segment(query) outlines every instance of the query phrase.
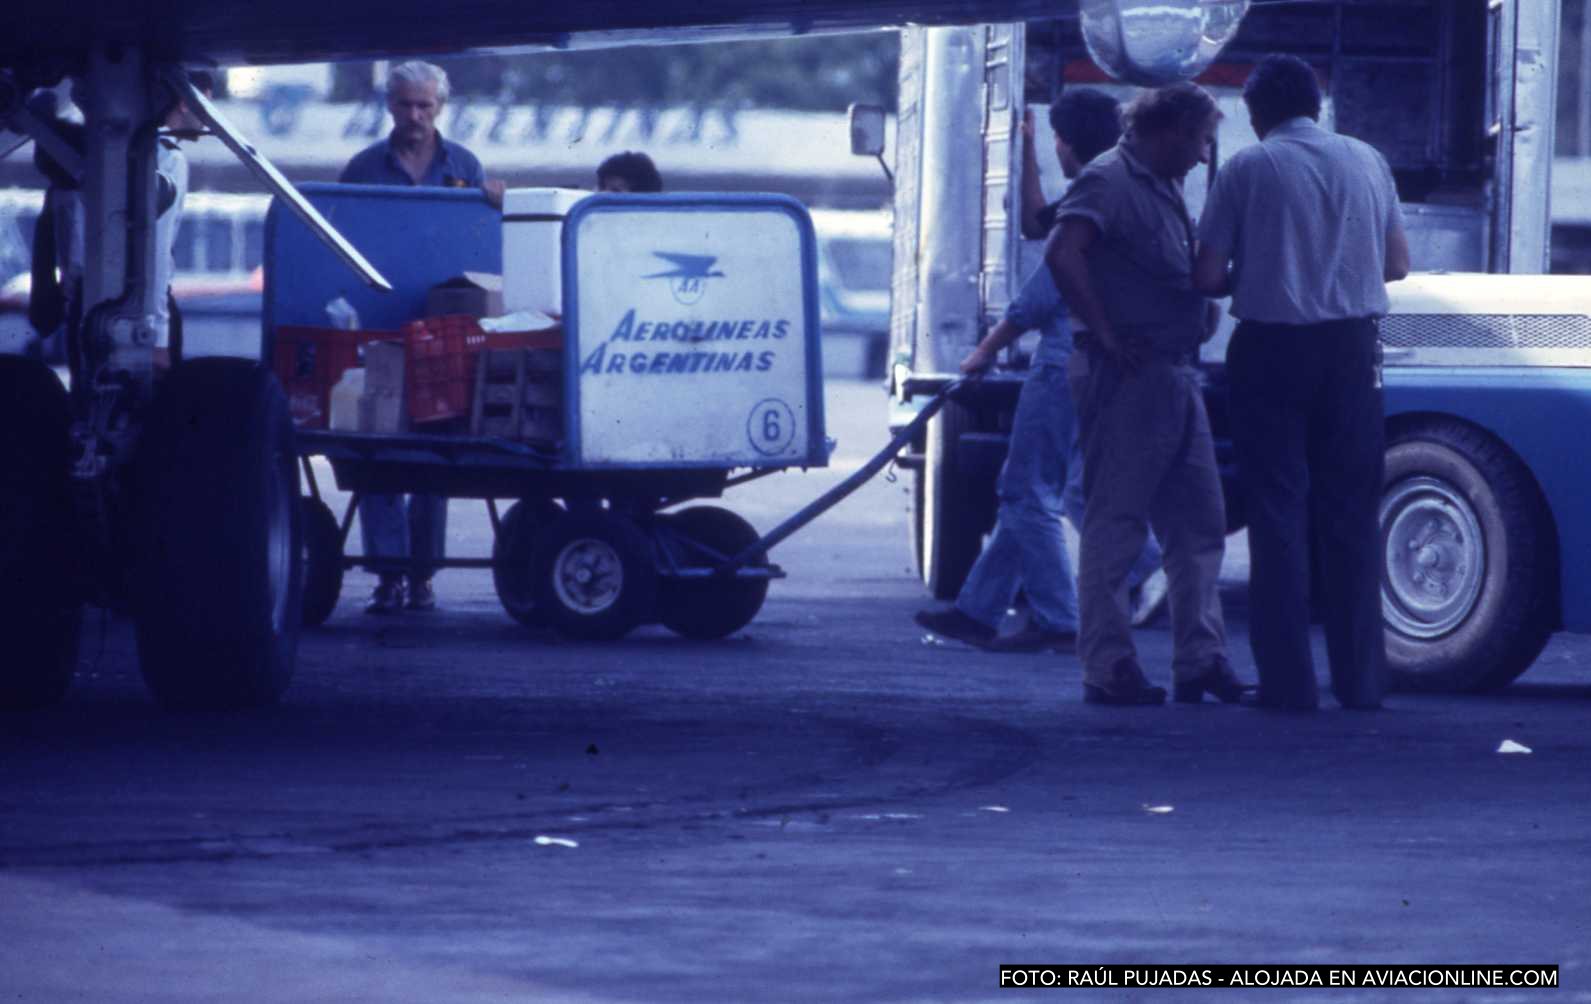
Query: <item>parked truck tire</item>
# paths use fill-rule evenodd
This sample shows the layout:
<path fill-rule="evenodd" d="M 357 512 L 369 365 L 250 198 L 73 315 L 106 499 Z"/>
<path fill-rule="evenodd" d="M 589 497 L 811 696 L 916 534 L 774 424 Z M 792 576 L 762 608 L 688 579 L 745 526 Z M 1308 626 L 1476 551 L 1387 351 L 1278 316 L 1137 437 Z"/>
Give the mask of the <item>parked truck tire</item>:
<path fill-rule="evenodd" d="M 972 411 L 955 401 L 948 401 L 926 427 L 923 470 L 915 481 L 913 525 L 918 532 L 919 572 L 935 599 L 950 600 L 956 596 L 981 551 L 986 507 L 979 504 L 978 489 L 958 466 L 958 444 L 962 434 L 974 430 Z"/>
<path fill-rule="evenodd" d="M 325 623 L 336 608 L 344 578 L 344 552 L 339 524 L 333 512 L 322 499 L 306 496 L 300 498 L 303 548 L 303 624 L 307 627 L 317 627 Z"/>
<path fill-rule="evenodd" d="M 1389 437 L 1380 518 L 1383 553 L 1382 600 L 1389 668 L 1395 688 L 1422 691 L 1480 691 L 1505 686 L 1528 668 L 1546 644 L 1557 619 L 1556 533 L 1547 506 L 1527 467 L 1500 442 L 1482 430 L 1456 420 L 1431 420 L 1394 430 Z"/>
<path fill-rule="evenodd" d="M 589 640 L 615 640 L 655 617 L 659 582 L 650 540 L 632 520 L 609 510 L 565 514 L 536 531 L 532 572 L 536 601 L 554 627 L 567 636 Z"/>
<path fill-rule="evenodd" d="M 769 586 L 768 578 L 682 578 L 668 582 L 659 595 L 658 619 L 665 627 L 687 638 L 706 640 L 722 638 L 749 624 L 764 604 Z M 716 506 L 696 506 L 660 517 L 668 537 L 663 546 L 676 548 L 675 559 L 682 565 L 702 567 L 733 556 L 758 541 L 760 535 L 747 521 L 731 511 Z M 748 563 L 753 567 L 767 567 L 765 554 Z"/>
<path fill-rule="evenodd" d="M 0 659 L 0 710 L 27 710 L 59 703 L 69 688 L 77 664 L 82 599 L 73 575 L 74 525 L 70 484 L 72 415 L 68 395 L 55 374 L 40 361 L 19 356 L 0 356 L 0 581 L 6 583 L 6 601 L 0 604 L 0 638 L 4 639 L 5 656 Z"/>
<path fill-rule="evenodd" d="M 264 706 L 278 700 L 292 677 L 302 616 L 301 512 L 293 432 L 286 398 L 274 375 L 255 362 L 227 358 L 201 358 L 179 365 L 166 377 L 147 416 L 133 470 L 132 568 L 135 623 L 142 674 L 158 702 L 175 710 Z"/>

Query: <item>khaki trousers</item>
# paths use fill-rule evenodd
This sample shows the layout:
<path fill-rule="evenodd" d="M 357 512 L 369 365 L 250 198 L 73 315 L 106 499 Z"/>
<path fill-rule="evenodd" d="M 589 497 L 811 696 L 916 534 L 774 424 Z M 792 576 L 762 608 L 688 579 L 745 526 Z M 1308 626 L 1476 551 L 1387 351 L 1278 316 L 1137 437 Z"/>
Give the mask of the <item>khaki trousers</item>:
<path fill-rule="evenodd" d="M 1163 359 L 1152 359 L 1131 373 L 1103 354 L 1079 349 L 1069 365 L 1083 448 L 1085 509 L 1079 568 L 1080 652 L 1086 683 L 1103 684 L 1111 667 L 1123 657 L 1137 658 L 1131 635 L 1127 582 L 1151 524 L 1163 547 L 1174 646 L 1173 676 L 1181 680 L 1199 676 L 1216 656 L 1225 657 L 1226 645 L 1217 582 L 1224 552 L 1225 516 L 1222 489 L 1208 420 L 1194 369 Z"/>

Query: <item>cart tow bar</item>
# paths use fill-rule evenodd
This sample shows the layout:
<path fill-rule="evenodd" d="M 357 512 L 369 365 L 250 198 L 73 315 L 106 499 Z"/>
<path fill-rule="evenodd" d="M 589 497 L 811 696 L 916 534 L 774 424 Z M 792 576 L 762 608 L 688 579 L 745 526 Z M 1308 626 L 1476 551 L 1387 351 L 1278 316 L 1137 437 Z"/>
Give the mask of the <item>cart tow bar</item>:
<path fill-rule="evenodd" d="M 724 563 L 714 569 L 714 576 L 729 576 L 768 551 L 851 494 L 893 459 L 960 388 L 974 377 L 965 377 L 951 381 L 926 403 L 913 420 L 896 435 L 886 447 L 850 476 Z"/>

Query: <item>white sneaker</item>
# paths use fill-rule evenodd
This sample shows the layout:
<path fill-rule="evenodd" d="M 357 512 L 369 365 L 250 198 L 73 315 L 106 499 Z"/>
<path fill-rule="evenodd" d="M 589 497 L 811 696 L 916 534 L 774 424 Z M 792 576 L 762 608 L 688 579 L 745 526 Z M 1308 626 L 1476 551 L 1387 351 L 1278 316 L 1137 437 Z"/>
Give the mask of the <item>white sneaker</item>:
<path fill-rule="evenodd" d="M 1145 626 L 1159 616 L 1166 606 L 1168 595 L 1168 579 L 1163 569 L 1156 569 L 1137 587 L 1132 591 L 1130 621 L 1132 626 L 1137 627 Z"/>

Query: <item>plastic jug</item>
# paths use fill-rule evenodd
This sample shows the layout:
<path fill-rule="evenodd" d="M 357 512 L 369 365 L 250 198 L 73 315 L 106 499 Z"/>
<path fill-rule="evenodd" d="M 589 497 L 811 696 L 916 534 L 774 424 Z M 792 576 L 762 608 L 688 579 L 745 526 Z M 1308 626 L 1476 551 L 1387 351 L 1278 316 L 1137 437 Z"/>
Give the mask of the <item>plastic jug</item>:
<path fill-rule="evenodd" d="M 365 388 L 365 370 L 360 367 L 354 367 L 345 371 L 331 392 L 329 426 L 331 430 L 357 431 L 359 427 L 359 403 Z"/>

